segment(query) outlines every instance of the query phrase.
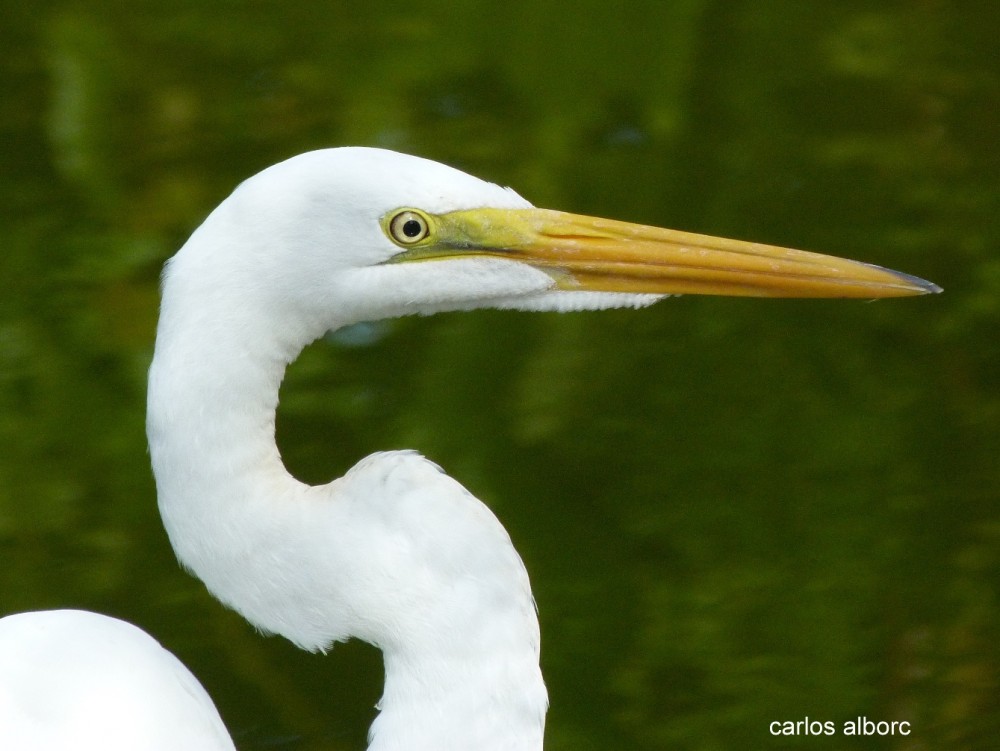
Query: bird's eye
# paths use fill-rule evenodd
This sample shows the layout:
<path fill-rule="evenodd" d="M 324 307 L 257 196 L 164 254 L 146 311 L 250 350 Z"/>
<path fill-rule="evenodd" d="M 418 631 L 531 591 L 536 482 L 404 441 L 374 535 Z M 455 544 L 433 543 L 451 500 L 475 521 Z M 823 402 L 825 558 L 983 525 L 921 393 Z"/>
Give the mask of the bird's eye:
<path fill-rule="evenodd" d="M 392 217 L 388 224 L 389 234 L 394 241 L 401 245 L 412 245 L 424 239 L 429 234 L 429 222 L 425 216 L 413 210 L 403 210 Z"/>

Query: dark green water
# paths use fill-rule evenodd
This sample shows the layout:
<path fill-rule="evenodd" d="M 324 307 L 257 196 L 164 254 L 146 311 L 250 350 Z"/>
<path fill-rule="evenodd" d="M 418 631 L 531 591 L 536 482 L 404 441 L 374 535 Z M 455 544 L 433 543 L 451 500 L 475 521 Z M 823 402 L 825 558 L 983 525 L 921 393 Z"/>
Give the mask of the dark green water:
<path fill-rule="evenodd" d="M 435 158 L 516 188 L 536 204 L 857 257 L 932 279 L 947 290 L 939 297 L 877 303 L 675 299 L 646 310 L 557 316 L 486 312 L 380 323 L 315 345 L 290 369 L 279 414 L 279 440 L 289 465 L 303 480 L 326 481 L 375 449 L 418 447 L 489 504 L 506 524 L 532 575 L 542 623 L 543 665 L 551 695 L 548 749 L 993 749 L 1000 729 L 1000 156 L 998 141 L 1000 6 L 985 2 L 817 2 L 453 3 L 435 2 L 29 3 L 3 9 L 0 125 L 0 612 L 71 606 L 111 613 L 143 626 L 183 659 L 205 684 L 242 749 L 360 749 L 379 694 L 382 663 L 376 650 L 350 643 L 322 658 L 260 636 L 178 569 L 158 519 L 143 432 L 145 373 L 152 351 L 159 267 L 239 180 L 286 155 L 332 144 L 380 145 Z M 909 737 L 849 739 L 839 729 L 856 716 L 913 723 Z M 768 725 L 807 718 L 837 723 L 835 737 L 775 738 Z"/>

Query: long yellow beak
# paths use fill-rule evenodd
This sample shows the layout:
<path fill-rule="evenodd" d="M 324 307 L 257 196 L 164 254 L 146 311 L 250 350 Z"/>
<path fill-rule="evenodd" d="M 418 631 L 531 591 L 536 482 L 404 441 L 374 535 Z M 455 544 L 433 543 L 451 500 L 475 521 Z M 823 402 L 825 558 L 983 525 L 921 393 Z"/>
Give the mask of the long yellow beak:
<path fill-rule="evenodd" d="M 487 255 L 522 261 L 550 274 L 562 289 L 664 294 L 695 294 L 768 297 L 878 298 L 911 296 L 941 292 L 941 288 L 929 281 L 873 265 L 815 253 L 541 209 L 510 210 L 487 208 L 432 215 L 418 213 L 427 223 L 427 234 L 400 255 L 399 261 L 475 255 Z"/>

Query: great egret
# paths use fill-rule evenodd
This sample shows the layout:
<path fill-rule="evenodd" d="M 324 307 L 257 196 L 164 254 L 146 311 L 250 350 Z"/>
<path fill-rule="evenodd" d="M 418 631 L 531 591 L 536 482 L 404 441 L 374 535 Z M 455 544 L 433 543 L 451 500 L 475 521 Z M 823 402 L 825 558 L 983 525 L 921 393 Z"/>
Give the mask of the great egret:
<path fill-rule="evenodd" d="M 205 221 L 166 266 L 155 352 L 149 378 L 147 429 L 162 518 L 180 562 L 202 579 L 215 596 L 265 632 L 278 633 L 307 650 L 325 650 L 334 642 L 357 636 L 384 652 L 385 684 L 380 713 L 370 731 L 370 749 L 540 749 L 547 699 L 538 663 L 539 631 L 526 572 L 504 529 L 488 509 L 432 463 L 413 452 L 378 453 L 365 458 L 341 478 L 319 487 L 306 486 L 286 473 L 274 441 L 275 411 L 284 370 L 306 345 L 328 331 L 360 321 L 483 307 L 560 311 L 648 305 L 668 294 L 695 293 L 737 295 L 878 298 L 938 292 L 934 284 L 879 267 L 798 251 L 537 209 L 514 192 L 427 160 L 378 149 L 342 148 L 305 153 L 269 168 L 241 184 Z"/>
<path fill-rule="evenodd" d="M 209 695 L 181 662 L 146 633 L 126 622 L 86 611 L 64 610 L 21 613 L 0 619 L 0 748 L 11 751 L 53 751 L 60 749 L 84 751 L 234 751 L 234 745 Z"/>

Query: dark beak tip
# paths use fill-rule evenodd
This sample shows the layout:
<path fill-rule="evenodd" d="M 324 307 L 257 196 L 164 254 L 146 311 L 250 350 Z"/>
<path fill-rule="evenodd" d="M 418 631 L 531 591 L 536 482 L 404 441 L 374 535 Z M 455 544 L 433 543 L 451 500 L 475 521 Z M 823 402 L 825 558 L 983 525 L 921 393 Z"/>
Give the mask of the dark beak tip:
<path fill-rule="evenodd" d="M 897 272 L 903 279 L 918 289 L 920 294 L 938 294 L 943 292 L 943 288 L 932 282 L 910 275 Z"/>
<path fill-rule="evenodd" d="M 929 294 L 938 294 L 943 292 L 943 288 L 934 283 L 907 273 L 875 265 L 876 264 L 867 264 L 890 273 L 896 277 L 902 282 L 913 289 L 914 294 L 924 295 Z"/>

